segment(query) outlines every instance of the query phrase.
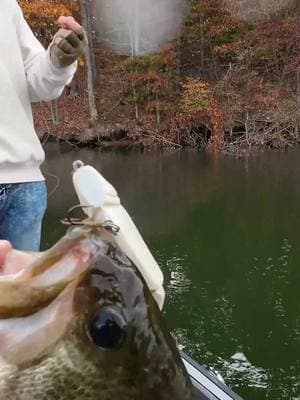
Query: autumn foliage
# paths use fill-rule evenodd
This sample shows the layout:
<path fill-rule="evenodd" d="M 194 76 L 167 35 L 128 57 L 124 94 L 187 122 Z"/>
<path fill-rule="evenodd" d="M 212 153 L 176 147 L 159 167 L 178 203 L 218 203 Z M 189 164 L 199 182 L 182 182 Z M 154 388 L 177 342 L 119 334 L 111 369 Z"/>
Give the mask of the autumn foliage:
<path fill-rule="evenodd" d="M 65 15 L 70 13 L 70 8 L 65 5 L 65 4 L 54 2 L 47 0 L 20 0 L 19 2 L 22 8 L 25 18 L 29 19 L 32 26 L 38 28 L 44 26 L 46 20 L 48 21 L 48 25 L 54 23 L 57 18 L 61 15 Z M 42 17 L 43 21 L 40 21 Z"/>
<path fill-rule="evenodd" d="M 22 8 L 25 17 L 30 23 L 31 27 L 39 38 L 45 45 L 49 44 L 52 36 L 57 28 L 56 22 L 60 15 L 70 15 L 71 10 L 67 1 L 65 4 L 62 2 L 47 0 L 19 0 L 20 5 Z"/>
<path fill-rule="evenodd" d="M 89 133 L 89 138 L 102 145 L 118 141 L 143 147 L 164 146 L 179 147 L 186 146 L 205 147 L 214 151 L 250 148 L 259 146 L 279 148 L 295 145 L 299 140 L 300 114 L 300 43 L 299 6 L 296 0 L 270 0 L 262 2 L 255 0 L 190 0 L 190 6 L 181 35 L 176 42 L 169 45 L 159 53 L 132 57 L 119 56 L 106 48 L 99 38 L 95 37 L 92 46 L 95 58 L 95 90 L 99 118 L 96 125 Z M 79 13 L 79 3 L 71 0 L 19 0 L 25 15 L 37 35 L 46 43 L 57 28 L 55 22 L 59 15 Z M 73 114 L 80 113 L 80 108 L 86 110 L 85 86 L 79 90 Z M 86 122 L 79 118 L 76 131 L 76 140 L 80 141 L 87 127 Z M 70 132 L 70 120 L 66 116 L 61 118 L 59 124 L 61 131 Z M 39 130 L 46 130 L 39 118 Z M 68 113 L 72 112 L 72 101 Z M 81 86 L 85 79 L 80 79 Z M 64 125 L 65 119 L 69 124 Z"/>

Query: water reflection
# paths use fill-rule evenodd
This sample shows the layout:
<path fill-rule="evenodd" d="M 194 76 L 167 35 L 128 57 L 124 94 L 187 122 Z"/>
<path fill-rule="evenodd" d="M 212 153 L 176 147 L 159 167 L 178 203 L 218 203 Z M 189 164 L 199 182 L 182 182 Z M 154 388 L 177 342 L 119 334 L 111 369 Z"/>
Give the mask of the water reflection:
<path fill-rule="evenodd" d="M 293 247 L 288 239 L 284 239 L 277 257 L 269 257 L 265 259 L 255 258 L 254 262 L 245 275 L 247 285 L 243 286 L 243 296 L 240 296 L 240 301 L 245 301 L 253 306 L 253 315 L 246 314 L 247 322 L 243 327 L 241 319 L 237 319 L 237 306 L 230 297 L 222 296 L 212 299 L 210 292 L 211 282 L 207 281 L 202 284 L 193 285 L 190 279 L 184 278 L 184 282 L 188 282 L 180 300 L 181 291 L 168 281 L 169 294 L 168 307 L 172 308 L 180 304 L 183 298 L 197 298 L 197 305 L 190 308 L 188 312 L 189 324 L 189 329 L 174 329 L 175 334 L 180 345 L 203 363 L 212 366 L 221 372 L 227 384 L 244 395 L 246 400 L 255 393 L 256 399 L 297 399 L 300 395 L 300 383 L 299 352 L 300 348 L 299 303 L 293 306 L 291 292 L 292 283 L 294 278 L 293 257 Z M 260 350 L 260 354 L 253 353 L 255 348 Z M 228 356 L 228 353 L 235 349 L 235 354 Z M 180 275 L 179 282 L 183 281 Z M 292 348 L 295 352 L 291 353 Z"/>
<path fill-rule="evenodd" d="M 186 292 L 188 292 L 192 284 L 192 280 L 186 275 L 185 266 L 186 255 L 178 256 L 174 250 L 174 255 L 165 262 L 161 261 L 164 259 L 161 254 L 161 252 L 156 252 L 156 258 L 159 264 L 164 265 L 164 284 L 168 301 L 172 302 L 179 298 L 183 299 Z"/>
<path fill-rule="evenodd" d="M 291 290 L 294 284 L 295 273 L 298 274 L 293 265 L 293 246 L 286 237 L 281 246 L 277 258 L 269 257 L 265 260 L 255 259 L 252 268 L 248 271 L 247 276 L 249 300 L 255 302 L 257 298 L 261 298 L 261 305 L 258 312 L 266 315 L 268 322 L 271 318 L 272 323 L 266 324 L 262 322 L 260 326 L 262 337 L 261 341 L 264 343 L 264 364 L 267 368 L 267 373 L 269 377 L 266 393 L 266 399 L 274 399 L 274 385 L 280 388 L 282 399 L 291 399 L 295 396 L 300 396 L 300 391 L 299 387 L 300 381 L 299 356 L 300 348 L 299 321 L 299 304 L 293 304 L 292 294 Z M 290 349 L 294 349 L 295 353 L 290 353 Z"/>
<path fill-rule="evenodd" d="M 235 384 L 235 386 L 238 381 L 240 386 L 251 387 L 258 389 L 267 389 L 269 384 L 269 377 L 267 372 L 263 368 L 257 367 L 251 364 L 243 352 L 238 352 L 231 356 L 229 360 L 225 360 L 219 359 L 218 364 L 223 372 L 225 380 L 228 384 Z"/>
<path fill-rule="evenodd" d="M 196 152 L 160 154 L 130 154 L 108 153 L 85 149 L 60 155 L 55 149 L 49 156 L 45 168 L 48 172 L 59 177 L 59 187 L 51 196 L 45 222 L 43 247 L 47 247 L 62 235 L 65 228 L 58 224 L 58 220 L 64 217 L 67 209 L 77 202 L 71 182 L 71 166 L 74 159 L 81 159 L 101 170 L 117 189 L 124 205 L 132 216 L 163 270 L 165 277 L 167 296 L 165 312 L 169 325 L 186 351 L 198 361 L 220 370 L 227 381 L 245 400 L 299 400 L 300 367 L 299 363 L 300 345 L 300 248 L 299 244 L 300 198 L 299 176 L 300 172 L 299 153 L 280 154 L 276 153 L 258 155 L 244 160 L 235 160 L 231 158 L 211 158 Z M 50 191 L 57 182 L 49 175 L 48 183 Z"/>

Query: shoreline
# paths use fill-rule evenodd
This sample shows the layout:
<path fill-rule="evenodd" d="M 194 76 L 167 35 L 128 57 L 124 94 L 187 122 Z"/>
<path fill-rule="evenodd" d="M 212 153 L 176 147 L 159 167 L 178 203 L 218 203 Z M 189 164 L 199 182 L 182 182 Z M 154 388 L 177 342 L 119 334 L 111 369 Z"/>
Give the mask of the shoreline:
<path fill-rule="evenodd" d="M 146 133 L 135 136 L 123 127 L 119 127 L 119 129 L 109 131 L 100 126 L 96 126 L 96 128 L 86 128 L 74 133 L 66 133 L 58 132 L 38 134 L 42 145 L 49 143 L 65 143 L 75 148 L 91 147 L 106 150 L 130 150 L 155 151 L 193 149 L 211 152 L 229 154 L 250 153 L 258 151 L 271 150 L 276 151 L 280 150 L 285 151 L 288 149 L 296 148 L 300 143 L 300 138 L 273 134 L 258 133 L 247 139 L 245 132 L 231 136 L 224 132 L 224 140 L 218 149 L 211 148 L 210 143 L 210 138 L 201 137 L 200 144 L 196 142 L 189 144 L 185 142 L 184 137 L 182 141 L 174 142 L 163 136 L 159 131 L 150 134 Z"/>

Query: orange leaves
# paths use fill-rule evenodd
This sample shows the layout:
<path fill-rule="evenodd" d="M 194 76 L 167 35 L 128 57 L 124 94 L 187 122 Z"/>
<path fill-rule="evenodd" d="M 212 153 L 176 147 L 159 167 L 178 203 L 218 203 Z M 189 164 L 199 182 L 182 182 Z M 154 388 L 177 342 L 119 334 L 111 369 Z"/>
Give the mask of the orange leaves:
<path fill-rule="evenodd" d="M 207 141 L 208 137 L 203 137 L 205 131 L 210 132 L 208 143 L 208 149 L 211 151 L 221 151 L 224 146 L 224 117 L 222 108 L 214 97 L 207 83 L 198 78 L 192 77 L 188 77 L 182 85 L 182 93 L 180 105 L 181 112 L 177 113 L 170 119 L 169 128 L 170 133 L 174 138 L 184 136 L 184 142 L 196 145 L 200 145 L 199 140 L 203 145 L 203 140 Z M 197 139 L 195 139 L 195 133 L 201 131 L 203 134 L 196 133 Z"/>
<path fill-rule="evenodd" d="M 232 62 L 236 59 L 241 48 L 243 48 L 243 37 L 250 27 L 246 22 L 233 15 L 225 5 L 223 0 L 191 0 L 191 11 L 186 21 L 184 34 L 183 36 L 187 47 L 195 47 L 194 52 L 201 53 L 201 67 L 203 68 L 205 63 L 205 59 L 217 58 L 217 61 L 227 61 Z M 196 51 L 196 45 L 198 48 Z"/>
<path fill-rule="evenodd" d="M 182 111 L 186 113 L 196 113 L 208 108 L 210 99 L 210 92 L 209 88 L 207 84 L 201 80 L 196 78 L 188 77 L 183 85 L 183 90 L 181 104 Z"/>
<path fill-rule="evenodd" d="M 208 145 L 208 149 L 213 152 L 219 152 L 223 150 L 225 142 L 224 139 L 224 115 L 223 111 L 221 107 L 216 100 L 212 100 L 211 106 L 208 113 L 211 125 L 212 133 Z"/>
<path fill-rule="evenodd" d="M 220 59 L 225 59 L 232 58 L 238 54 L 241 44 L 240 40 L 235 42 L 231 43 L 227 43 L 215 46 L 214 47 L 212 52 L 214 56 L 218 57 Z"/>
<path fill-rule="evenodd" d="M 148 71 L 143 73 L 135 72 L 131 73 L 130 76 L 135 86 L 141 86 L 145 88 L 145 90 L 147 90 L 149 95 L 153 93 L 159 92 L 167 90 L 170 86 L 170 82 L 169 81 L 164 74 L 159 72 L 153 71 Z"/>
<path fill-rule="evenodd" d="M 126 71 L 133 72 L 145 72 L 149 71 L 162 72 L 166 72 L 170 71 L 176 67 L 176 54 L 174 46 L 168 46 L 158 53 L 154 54 L 147 54 L 134 57 L 130 57 L 126 59 L 122 62 L 122 66 Z"/>
<path fill-rule="evenodd" d="M 29 23 L 35 34 L 40 37 L 44 45 L 47 45 L 51 39 L 53 35 L 58 28 L 56 24 L 58 18 L 62 15 L 69 15 L 73 14 L 79 10 L 79 5 L 76 0 L 60 0 L 62 1 L 54 0 L 18 0 L 24 14 L 25 18 Z"/>
<path fill-rule="evenodd" d="M 208 21 L 206 21 L 205 27 L 210 38 L 216 38 L 221 37 L 229 33 L 236 32 L 241 28 L 241 22 L 232 17 L 226 13 L 222 14 L 224 15 L 217 15 L 213 18 L 212 18 Z"/>
<path fill-rule="evenodd" d="M 173 46 L 169 46 L 156 54 L 147 54 L 128 58 L 121 63 L 121 67 L 124 71 L 127 83 L 124 87 L 125 91 L 124 95 L 129 97 L 130 102 L 134 104 L 140 111 L 139 119 L 141 115 L 144 115 L 155 114 L 160 125 L 161 121 L 161 112 L 164 116 L 172 107 L 172 94 L 174 90 L 174 68 L 176 68 L 176 54 Z"/>
<path fill-rule="evenodd" d="M 30 22 L 36 26 L 40 24 L 42 18 L 46 19 L 50 22 L 54 23 L 58 17 L 62 15 L 66 15 L 70 14 L 70 9 L 63 4 L 56 1 L 46 0 L 19 0 L 20 5 L 26 18 L 30 19 Z"/>

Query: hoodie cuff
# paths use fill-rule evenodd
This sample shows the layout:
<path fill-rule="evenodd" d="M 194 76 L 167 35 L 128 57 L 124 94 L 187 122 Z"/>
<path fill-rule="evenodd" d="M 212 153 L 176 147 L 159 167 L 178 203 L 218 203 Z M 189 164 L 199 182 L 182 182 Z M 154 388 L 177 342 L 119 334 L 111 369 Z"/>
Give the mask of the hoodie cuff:
<path fill-rule="evenodd" d="M 60 82 L 64 84 L 69 84 L 72 79 L 77 69 L 77 65 L 78 65 L 77 61 L 70 65 L 66 67 L 57 67 L 52 64 L 50 57 L 50 51 L 48 48 L 46 56 L 47 64 L 49 65 L 49 69 L 52 76 L 55 80 L 55 81 Z"/>

